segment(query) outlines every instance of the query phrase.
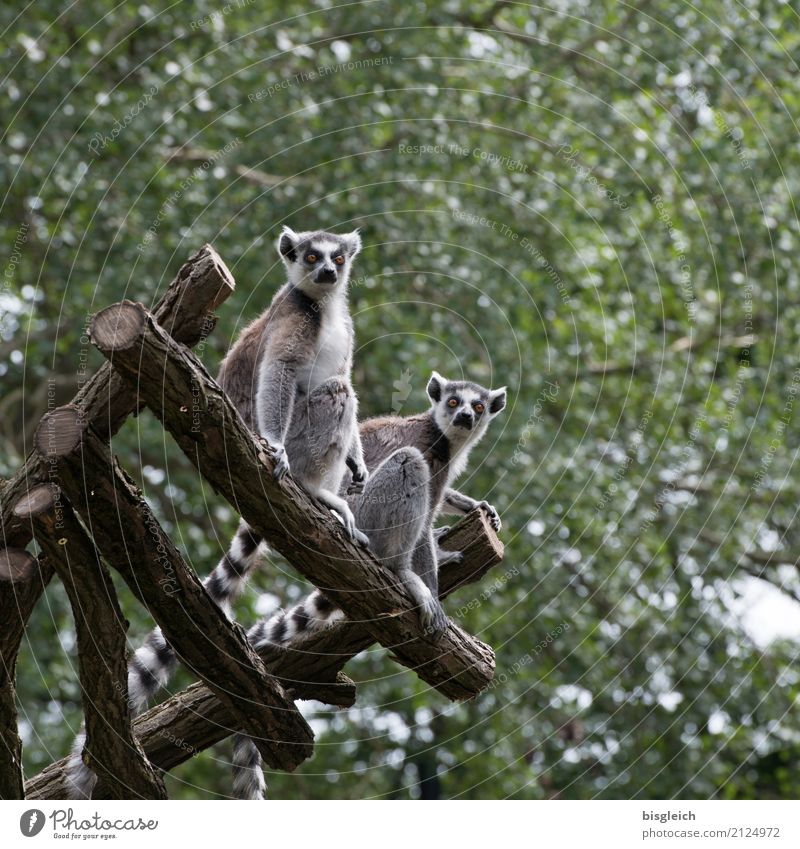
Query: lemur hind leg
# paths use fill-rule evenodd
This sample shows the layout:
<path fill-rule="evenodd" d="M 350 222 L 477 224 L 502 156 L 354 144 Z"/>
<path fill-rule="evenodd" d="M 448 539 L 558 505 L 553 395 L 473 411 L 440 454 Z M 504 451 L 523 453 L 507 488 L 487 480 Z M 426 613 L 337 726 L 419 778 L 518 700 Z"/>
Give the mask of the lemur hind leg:
<path fill-rule="evenodd" d="M 431 527 L 430 517 L 426 517 L 427 519 L 424 532 L 418 540 L 412 554 L 412 569 L 425 586 L 435 604 L 431 606 L 427 619 L 423 621 L 423 625 L 433 633 L 439 633 L 445 630 L 447 626 L 447 617 L 438 599 L 438 560 Z"/>
<path fill-rule="evenodd" d="M 296 398 L 292 425 L 286 441 L 286 449 L 293 476 L 308 492 L 337 513 L 350 537 L 365 545 L 370 541 L 358 530 L 350 506 L 337 493 L 346 470 L 346 461 L 356 427 L 356 399 L 348 382 L 337 376 L 325 381 L 308 394 L 298 393 Z"/>
<path fill-rule="evenodd" d="M 393 571 L 398 581 L 406 587 L 418 608 L 423 627 L 437 632 L 446 626 L 446 618 L 437 597 L 433 594 L 423 578 L 414 570 L 412 559 L 421 542 L 429 536 L 430 510 L 429 498 L 430 476 L 429 468 L 420 451 L 413 447 L 405 447 L 394 452 L 372 472 L 362 494 L 351 498 L 358 525 L 369 537 L 371 550 L 378 560 Z"/>

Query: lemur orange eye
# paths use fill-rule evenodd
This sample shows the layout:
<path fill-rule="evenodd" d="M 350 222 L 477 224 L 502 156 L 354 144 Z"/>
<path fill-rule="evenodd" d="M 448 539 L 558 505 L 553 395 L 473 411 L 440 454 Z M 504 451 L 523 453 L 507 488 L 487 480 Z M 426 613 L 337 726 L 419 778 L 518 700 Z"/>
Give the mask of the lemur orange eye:
<path fill-rule="evenodd" d="M 308 254 L 305 258 L 307 262 L 312 263 L 316 262 L 318 257 L 314 254 Z"/>
<path fill-rule="evenodd" d="M 344 264 L 345 259 L 343 255 L 339 255 L 335 257 L 334 261 L 337 265 L 341 265 Z"/>
<path fill-rule="evenodd" d="M 450 408 L 454 408 L 458 405 L 458 401 L 455 397 L 451 397 L 448 401 L 448 405 Z"/>
<path fill-rule="evenodd" d="M 484 404 L 480 403 L 476 403 L 475 405 L 474 403 L 474 409 L 476 413 L 481 414 L 484 412 L 485 408 Z"/>

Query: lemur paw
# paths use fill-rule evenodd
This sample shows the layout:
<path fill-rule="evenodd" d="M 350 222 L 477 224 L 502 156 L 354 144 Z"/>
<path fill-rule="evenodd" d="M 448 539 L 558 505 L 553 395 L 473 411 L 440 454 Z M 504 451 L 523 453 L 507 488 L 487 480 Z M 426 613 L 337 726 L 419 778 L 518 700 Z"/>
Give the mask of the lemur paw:
<path fill-rule="evenodd" d="M 353 538 L 364 548 L 369 548 L 370 542 L 368 536 L 358 529 L 354 528 Z"/>
<path fill-rule="evenodd" d="M 491 526 L 495 532 L 499 532 L 501 530 L 502 524 L 500 517 L 496 509 L 487 501 L 480 501 L 478 507 L 486 514 Z"/>
<path fill-rule="evenodd" d="M 463 561 L 464 555 L 462 551 L 449 551 L 441 548 L 437 548 L 437 562 L 439 566 L 451 563 L 457 563 Z"/>
<path fill-rule="evenodd" d="M 431 595 L 420 607 L 420 618 L 423 631 L 428 635 L 437 636 L 443 633 L 448 627 L 448 619 L 439 601 Z"/>
<path fill-rule="evenodd" d="M 346 532 L 350 539 L 355 541 L 364 547 L 369 547 L 369 538 L 355 526 L 355 519 L 351 511 L 340 513 L 337 509 L 334 513 L 341 522 Z"/>
<path fill-rule="evenodd" d="M 275 478 L 280 481 L 290 470 L 288 459 L 285 448 L 282 444 L 272 445 L 274 460 L 273 474 Z"/>
<path fill-rule="evenodd" d="M 359 494 L 363 493 L 367 481 L 369 477 L 369 473 L 365 465 L 363 464 L 352 472 L 352 480 L 347 490 L 347 494 Z"/>
<path fill-rule="evenodd" d="M 451 530 L 449 526 L 446 525 L 433 529 L 433 537 L 436 543 Z"/>

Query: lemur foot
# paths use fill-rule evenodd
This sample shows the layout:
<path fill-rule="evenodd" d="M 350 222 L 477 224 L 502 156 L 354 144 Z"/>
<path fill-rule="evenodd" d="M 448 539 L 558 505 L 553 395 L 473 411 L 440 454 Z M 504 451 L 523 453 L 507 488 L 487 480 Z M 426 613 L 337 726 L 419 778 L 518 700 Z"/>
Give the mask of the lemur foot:
<path fill-rule="evenodd" d="M 365 465 L 362 465 L 352 472 L 352 480 L 347 490 L 348 495 L 363 493 L 366 484 L 369 477 L 369 473 Z"/>
<path fill-rule="evenodd" d="M 450 563 L 457 563 L 462 561 L 464 557 L 463 551 L 450 551 L 437 547 L 437 562 L 439 566 Z"/>
<path fill-rule="evenodd" d="M 421 623 L 423 630 L 426 634 L 437 636 L 443 633 L 448 628 L 448 619 L 439 601 L 430 595 L 428 599 L 421 605 L 419 613 Z"/>
<path fill-rule="evenodd" d="M 334 510 L 334 513 L 343 525 L 348 536 L 353 540 L 357 542 L 364 547 L 368 547 L 370 542 L 368 537 L 356 527 L 355 519 L 351 511 L 344 511 Z"/>
<path fill-rule="evenodd" d="M 288 459 L 285 448 L 282 444 L 277 444 L 272 446 L 274 457 L 274 466 L 273 471 L 275 479 L 279 481 L 290 471 Z"/>
<path fill-rule="evenodd" d="M 478 507 L 484 512 L 489 520 L 491 526 L 495 532 L 499 532 L 501 530 L 502 524 L 500 517 L 497 511 L 489 502 L 484 500 L 478 503 Z"/>
<path fill-rule="evenodd" d="M 446 525 L 433 529 L 433 537 L 436 543 L 437 542 L 450 531 L 450 527 Z"/>

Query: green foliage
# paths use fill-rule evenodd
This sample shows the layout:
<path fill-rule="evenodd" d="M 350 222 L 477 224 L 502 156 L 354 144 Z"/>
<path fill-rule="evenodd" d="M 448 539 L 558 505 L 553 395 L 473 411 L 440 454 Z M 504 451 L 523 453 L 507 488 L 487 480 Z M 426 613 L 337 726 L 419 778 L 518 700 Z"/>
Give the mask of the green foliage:
<path fill-rule="evenodd" d="M 354 375 L 364 415 L 421 409 L 430 369 L 510 389 L 510 406 L 476 454 L 460 488 L 493 502 L 503 514 L 507 577 L 464 589 L 447 606 L 497 651 L 499 684 L 469 704 L 450 705 L 374 648 L 347 668 L 359 684 L 358 708 L 340 714 L 313 708 L 317 752 L 296 774 L 267 776 L 273 797 L 798 797 L 797 642 L 768 638 L 761 592 L 798 599 L 795 464 L 800 333 L 797 195 L 797 15 L 791 4 L 662 0 L 655 4 L 446 2 L 300 3 L 62 4 L 44 0 L 21 9 L 4 4 L 2 114 L 3 241 L 8 255 L 0 298 L 0 475 L 10 475 L 29 449 L 32 430 L 47 407 L 66 401 L 99 360 L 83 335 L 88 313 L 125 297 L 153 303 L 187 255 L 210 240 L 233 269 L 238 289 L 200 355 L 213 370 L 238 330 L 267 304 L 282 278 L 273 244 L 280 226 L 362 229 L 365 243 L 351 294 L 359 346 Z M 237 518 L 202 482 L 148 413 L 126 425 L 113 445 L 198 573 L 205 574 L 224 550 Z M 34 616 L 18 673 L 28 772 L 66 753 L 80 719 L 71 622 L 62 591 L 54 585 Z M 220 746 L 174 771 L 169 791 L 184 798 L 228 795 L 227 745 Z M 291 570 L 277 560 L 265 566 L 237 612 L 250 623 L 272 594 L 286 605 L 305 590 Z M 133 646 L 150 626 L 145 613 L 123 592 Z"/>

